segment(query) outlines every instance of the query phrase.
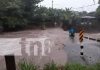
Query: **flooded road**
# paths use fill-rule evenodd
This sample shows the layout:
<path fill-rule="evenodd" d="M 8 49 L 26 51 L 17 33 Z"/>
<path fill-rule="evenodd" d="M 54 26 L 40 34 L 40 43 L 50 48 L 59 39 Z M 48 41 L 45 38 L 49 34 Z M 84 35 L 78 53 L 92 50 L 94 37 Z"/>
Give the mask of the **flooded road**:
<path fill-rule="evenodd" d="M 25 60 L 29 62 L 35 63 L 36 64 L 42 66 L 46 63 L 53 61 L 59 65 L 61 64 L 62 65 L 66 63 L 74 63 L 91 64 L 96 63 L 100 61 L 100 43 L 95 41 L 87 40 L 89 39 L 84 39 L 83 45 L 84 47 L 84 58 L 80 57 L 80 50 L 81 52 L 80 45 L 78 35 L 77 33 L 76 36 L 74 40 L 72 40 L 69 38 L 69 34 L 68 31 L 64 31 L 60 28 L 50 28 L 52 29 L 42 30 L 29 30 L 14 32 L 10 32 L 1 34 L 0 37 L 1 38 L 0 41 L 1 42 L 0 45 L 1 45 L 0 48 L 0 52 L 2 52 L 0 56 L 0 70 L 4 70 L 6 69 L 5 65 L 5 61 L 4 58 L 5 54 L 12 52 L 16 52 L 15 55 L 16 64 L 17 66 L 19 62 Z M 39 52 L 40 54 L 36 56 L 35 56 L 34 55 L 34 46 L 31 47 L 29 53 L 30 51 L 32 55 L 28 56 L 23 52 L 24 54 L 23 55 L 19 55 L 19 54 L 23 54 L 21 52 L 24 50 L 25 51 L 24 45 L 20 45 L 17 43 L 22 39 L 20 38 L 25 38 L 32 41 L 30 38 L 35 39 L 48 38 L 52 44 L 50 51 L 50 53 L 47 53 L 47 51 L 45 51 L 47 54 L 47 56 L 42 56 L 41 53 L 42 55 L 41 49 L 42 51 L 41 46 L 39 43 L 38 50 L 39 48 Z M 13 40 L 11 39 L 17 39 L 13 41 L 13 46 L 11 42 Z M 46 45 L 46 48 L 50 47 Z M 18 38 L 18 42 L 16 42 L 16 41 Z M 5 46 L 1 46 L 3 45 L 7 45 Z M 7 37 L 7 41 L 6 39 Z M 28 46 L 27 48 L 29 48 Z M 37 51 L 36 49 L 35 51 Z M 3 44 L 2 43 L 3 41 Z M 20 46 L 17 46 L 18 45 Z M 35 54 L 36 55 L 36 52 Z"/>
<path fill-rule="evenodd" d="M 98 63 L 100 60 L 100 43 L 95 41 L 92 41 L 88 39 L 84 39 L 83 44 L 84 47 L 83 50 L 84 53 L 83 58 L 80 54 L 81 50 L 80 46 L 80 42 L 78 41 L 78 37 L 77 36 L 79 35 L 76 35 L 75 40 L 70 40 L 69 38 L 69 43 L 67 40 L 64 48 L 64 49 L 66 52 L 67 54 L 68 52 L 68 62 L 72 63 L 76 63 L 87 64 L 91 64 Z"/>

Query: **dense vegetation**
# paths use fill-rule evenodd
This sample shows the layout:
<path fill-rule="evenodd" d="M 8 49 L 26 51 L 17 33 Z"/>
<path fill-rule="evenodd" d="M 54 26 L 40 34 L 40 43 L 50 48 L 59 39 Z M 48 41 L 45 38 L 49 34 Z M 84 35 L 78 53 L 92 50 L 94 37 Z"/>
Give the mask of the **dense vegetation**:
<path fill-rule="evenodd" d="M 60 21 L 69 17 L 71 13 L 70 13 L 69 9 L 64 10 L 58 9 L 54 9 L 50 8 L 48 9 L 45 7 L 39 7 L 38 4 L 39 3 L 43 0 L 1 0 L 0 3 L 0 29 L 4 28 L 2 29 L 5 30 L 16 30 L 24 27 L 28 25 L 33 25 L 42 26 L 46 23 L 43 22 L 49 22 Z"/>
<path fill-rule="evenodd" d="M 32 22 L 32 19 L 35 15 L 35 9 L 37 8 L 37 4 L 43 0 L 1 0 L 0 3 L 0 24 L 4 29 L 5 30 L 10 30 L 19 29 L 25 27 L 27 24 Z"/>
<path fill-rule="evenodd" d="M 63 9 L 47 8 L 42 6 L 38 6 L 39 3 L 43 1 L 44 0 L 1 0 L 0 3 L 0 31 L 4 30 L 3 31 L 19 30 L 31 25 L 31 26 L 42 27 L 44 30 L 46 25 L 47 26 L 52 27 L 56 25 L 54 24 L 56 21 L 57 25 L 57 26 L 61 26 L 62 23 L 67 23 L 65 22 L 69 21 L 68 23 L 72 22 L 76 23 L 80 23 L 79 17 L 80 18 L 81 16 L 88 15 L 92 15 L 97 17 L 99 21 L 100 15 L 99 17 L 100 13 L 100 6 L 98 7 L 96 12 L 94 12 L 88 13 L 84 11 L 82 12 L 75 11 L 71 11 L 71 10 L 67 8 L 64 11 Z"/>

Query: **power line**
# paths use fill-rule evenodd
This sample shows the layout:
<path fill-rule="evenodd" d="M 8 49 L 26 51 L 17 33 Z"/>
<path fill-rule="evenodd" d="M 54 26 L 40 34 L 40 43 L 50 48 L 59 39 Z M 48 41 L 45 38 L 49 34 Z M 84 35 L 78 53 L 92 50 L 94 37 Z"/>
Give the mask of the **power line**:
<path fill-rule="evenodd" d="M 76 8 L 74 8 L 72 9 L 76 9 L 83 8 L 93 6 L 99 4 L 97 3 L 89 5 Z"/>

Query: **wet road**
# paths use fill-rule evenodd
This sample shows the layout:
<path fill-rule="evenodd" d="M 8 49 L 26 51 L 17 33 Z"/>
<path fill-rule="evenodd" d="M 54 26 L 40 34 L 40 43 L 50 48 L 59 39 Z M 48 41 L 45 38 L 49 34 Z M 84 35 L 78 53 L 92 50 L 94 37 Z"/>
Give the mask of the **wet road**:
<path fill-rule="evenodd" d="M 82 58 L 80 57 L 80 53 L 81 49 L 80 48 L 80 44 L 78 39 L 78 35 L 77 33 L 74 41 L 68 38 L 69 34 L 67 31 L 64 31 L 60 28 L 53 28 L 55 29 L 39 30 L 28 30 L 16 32 L 6 33 L 0 35 L 0 59 L 0 70 L 6 70 L 5 62 L 4 57 L 5 56 L 1 56 L 1 54 L 3 55 L 7 53 L 8 55 L 9 51 L 11 53 L 18 52 L 14 54 L 17 55 L 16 57 L 15 55 L 16 60 L 16 64 L 24 58 L 28 61 L 34 63 L 39 64 L 41 66 L 44 64 L 49 62 L 53 60 L 56 63 L 60 65 L 64 64 L 68 62 L 71 63 L 71 62 L 74 63 L 74 62 L 85 64 L 91 64 L 96 63 L 100 61 L 100 45 L 99 41 L 97 44 L 97 42 L 86 39 L 85 38 L 83 43 L 84 47 L 84 58 Z M 26 55 L 21 56 L 17 56 L 22 52 L 20 51 L 24 51 L 25 49 L 26 48 L 21 49 L 17 49 L 22 45 L 18 46 L 19 44 L 19 42 L 21 40 L 15 41 L 17 40 L 16 38 L 40 38 L 45 37 L 45 36 L 50 39 L 50 40 L 53 44 L 51 48 L 51 53 L 47 54 L 47 56 L 44 56 L 40 58 L 41 53 L 41 49 L 38 56 L 34 56 L 34 52 L 33 50 L 34 48 L 31 49 L 30 52 L 33 53 L 32 55 L 27 57 Z M 7 40 L 3 40 L 3 38 L 10 38 L 9 40 L 5 41 Z M 12 40 L 10 40 L 11 39 L 14 38 L 16 39 L 14 40 L 13 41 L 13 43 L 11 42 Z M 1 52 L 5 52 L 3 53 L 1 53 Z M 97 35 L 96 37 L 98 37 Z M 10 42 L 12 43 L 8 43 Z M 16 45 L 17 43 L 18 45 Z M 23 44 L 22 46 L 24 46 Z M 48 47 L 47 45 L 46 47 Z M 10 45 L 7 45 L 8 44 Z M 3 45 L 5 46 L 2 46 Z"/>
<path fill-rule="evenodd" d="M 100 42 L 93 41 L 86 39 L 85 38 L 83 42 L 84 50 L 84 55 L 82 58 L 80 54 L 81 49 L 80 48 L 80 44 L 78 40 L 79 40 L 78 37 L 74 37 L 76 38 L 73 40 L 69 39 L 68 35 L 67 38 L 68 36 L 68 41 L 66 41 L 66 43 L 64 45 L 64 49 L 66 52 L 68 56 L 68 61 L 69 63 L 73 63 L 76 62 L 74 63 L 78 62 L 76 63 L 87 64 L 92 64 L 96 63 L 100 61 Z M 79 34 L 75 35 L 78 36 L 78 35 Z"/>

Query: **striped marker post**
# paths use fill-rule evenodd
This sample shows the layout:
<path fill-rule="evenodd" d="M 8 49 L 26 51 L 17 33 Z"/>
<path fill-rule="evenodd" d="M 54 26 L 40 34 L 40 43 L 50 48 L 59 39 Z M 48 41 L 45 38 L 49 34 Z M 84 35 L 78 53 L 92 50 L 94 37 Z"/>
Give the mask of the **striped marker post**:
<path fill-rule="evenodd" d="M 83 42 L 84 35 L 84 31 L 81 29 L 79 33 L 79 37 L 80 45 L 81 50 L 80 55 L 84 55 L 83 50 L 84 49 Z"/>

